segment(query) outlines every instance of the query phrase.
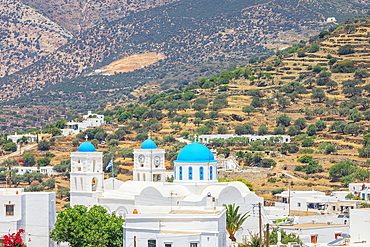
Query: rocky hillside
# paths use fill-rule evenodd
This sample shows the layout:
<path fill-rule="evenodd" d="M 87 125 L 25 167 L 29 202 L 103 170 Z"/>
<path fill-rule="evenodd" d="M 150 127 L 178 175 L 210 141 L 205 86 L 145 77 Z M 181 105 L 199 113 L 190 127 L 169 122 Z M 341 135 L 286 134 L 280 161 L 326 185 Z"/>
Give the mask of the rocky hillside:
<path fill-rule="evenodd" d="M 161 52 L 167 57 L 153 65 L 134 72 L 140 78 L 159 78 L 166 80 L 164 76 L 171 71 L 176 71 L 170 80 L 177 82 L 190 80 L 190 76 L 178 69 L 185 65 L 193 65 L 215 61 L 235 59 L 244 59 L 252 54 L 266 52 L 266 47 L 270 44 L 278 45 L 283 37 L 294 37 L 308 35 L 311 31 L 322 27 L 326 17 L 319 8 L 323 4 L 314 5 L 310 2 L 293 0 L 254 1 L 230 0 L 204 1 L 198 2 L 184 0 L 139 12 L 113 22 L 96 25 L 75 38 L 49 56 L 19 72 L 11 75 L 1 80 L 0 100 L 4 101 L 16 98 L 32 92 L 37 91 L 48 86 L 78 77 L 126 56 L 146 52 Z M 366 11 L 366 6 L 349 2 L 346 6 L 354 12 Z M 334 8 L 334 3 L 343 3 L 343 1 L 337 0 L 332 2 L 333 14 L 345 11 L 341 8 Z M 211 5 L 213 11 L 209 11 Z"/>
<path fill-rule="evenodd" d="M 53 1 L 43 0 L 20 0 L 25 4 L 34 8 L 46 16 L 71 32 L 75 35 L 99 23 L 112 21 L 126 16 L 135 12 L 174 2 L 174 0 L 146 0 L 148 1 L 130 0 L 73 0 L 69 1 L 57 0 Z"/>
<path fill-rule="evenodd" d="M 0 2 L 0 77 L 4 77 L 36 62 L 47 55 L 53 52 L 66 43 L 72 37 L 71 33 L 46 17 L 39 13 L 34 9 L 26 5 L 19 1 L 9 0 L 4 0 Z"/>

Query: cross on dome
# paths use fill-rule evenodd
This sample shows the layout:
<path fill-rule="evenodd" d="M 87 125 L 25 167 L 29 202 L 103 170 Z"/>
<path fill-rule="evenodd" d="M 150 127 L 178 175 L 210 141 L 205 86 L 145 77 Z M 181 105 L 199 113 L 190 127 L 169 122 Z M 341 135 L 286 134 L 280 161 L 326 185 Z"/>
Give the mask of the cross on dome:
<path fill-rule="evenodd" d="M 88 135 L 85 136 L 86 141 L 88 141 Z"/>

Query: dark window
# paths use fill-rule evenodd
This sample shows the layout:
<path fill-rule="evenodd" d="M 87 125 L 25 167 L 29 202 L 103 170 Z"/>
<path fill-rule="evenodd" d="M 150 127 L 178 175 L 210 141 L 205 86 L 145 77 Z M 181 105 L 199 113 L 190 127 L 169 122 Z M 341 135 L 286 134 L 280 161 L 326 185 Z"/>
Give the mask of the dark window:
<path fill-rule="evenodd" d="M 166 242 L 165 247 L 172 247 L 172 244 L 168 243 L 167 244 Z"/>
<path fill-rule="evenodd" d="M 156 247 L 156 240 L 148 240 L 148 247 Z"/>
<path fill-rule="evenodd" d="M 14 205 L 6 205 L 6 216 L 14 216 Z"/>
<path fill-rule="evenodd" d="M 190 243 L 190 247 L 197 247 L 197 243 Z"/>

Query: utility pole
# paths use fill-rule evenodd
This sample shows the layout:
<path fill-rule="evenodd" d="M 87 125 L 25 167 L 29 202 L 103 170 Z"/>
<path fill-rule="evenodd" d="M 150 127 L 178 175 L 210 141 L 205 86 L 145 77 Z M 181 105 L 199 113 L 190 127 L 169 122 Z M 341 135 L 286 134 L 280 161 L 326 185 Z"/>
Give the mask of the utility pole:
<path fill-rule="evenodd" d="M 134 236 L 134 247 L 136 247 L 136 236 Z"/>
<path fill-rule="evenodd" d="M 261 203 L 260 201 L 258 205 L 259 209 L 259 225 L 260 245 L 262 247 L 262 224 L 261 209 Z"/>
<path fill-rule="evenodd" d="M 289 216 L 291 216 L 291 203 L 290 200 L 291 202 L 290 198 L 291 200 L 290 196 L 290 192 L 291 190 L 289 186 L 289 196 L 288 200 L 289 206 Z"/>
<path fill-rule="evenodd" d="M 269 223 L 267 223 L 266 226 L 266 247 L 269 247 Z"/>

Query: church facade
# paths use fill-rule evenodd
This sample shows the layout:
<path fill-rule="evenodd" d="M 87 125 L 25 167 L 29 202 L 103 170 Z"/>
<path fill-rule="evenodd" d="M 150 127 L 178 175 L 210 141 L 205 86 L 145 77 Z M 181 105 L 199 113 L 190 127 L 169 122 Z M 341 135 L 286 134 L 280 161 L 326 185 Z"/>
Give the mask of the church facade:
<path fill-rule="evenodd" d="M 223 235 L 226 240 L 226 223 L 222 220 L 225 216 L 223 204 L 235 204 L 240 207 L 239 213 L 249 212 L 250 217 L 246 220 L 236 236 L 237 240 L 241 242 L 243 238 L 249 236 L 249 232 L 255 233 L 258 229 L 258 204 L 263 202 L 263 198 L 258 197 L 255 193 L 250 191 L 246 185 L 240 182 L 217 182 L 217 161 L 211 151 L 205 146 L 196 141 L 184 147 L 179 153 L 177 158 L 174 162 L 174 182 L 165 182 L 165 150 L 158 148 L 149 137 L 142 145 L 140 149 L 134 149 L 134 156 L 133 181 L 124 182 L 111 178 L 103 180 L 104 174 L 102 161 L 103 152 L 96 152 L 94 146 L 87 141 L 81 144 L 78 152 L 71 153 L 71 206 L 78 204 L 90 207 L 96 204 L 105 207 L 109 213 L 115 212 L 126 219 L 124 235 L 126 247 L 132 245 L 135 240 L 129 225 L 137 221 L 139 216 L 141 224 L 146 218 L 150 223 L 156 222 L 157 229 L 148 231 L 154 233 L 148 235 L 148 240 L 167 241 L 176 232 L 184 232 L 179 222 L 175 224 L 175 229 L 164 237 L 164 228 L 160 226 L 162 221 L 180 222 L 192 219 L 201 221 L 202 217 L 197 217 L 205 214 L 210 217 L 203 217 L 206 222 L 217 225 L 212 233 L 207 232 L 207 227 L 199 229 L 193 226 L 196 231 L 185 235 L 189 237 L 197 234 L 199 246 L 204 239 L 208 239 L 213 236 L 218 236 L 211 241 L 218 244 L 211 246 L 225 246 L 224 241 L 217 238 Z M 148 246 L 147 241 L 141 240 L 145 245 L 138 244 L 137 246 Z M 198 226 L 207 226 L 204 222 Z M 208 246 L 205 241 L 201 246 Z M 199 237 L 204 233 L 206 238 Z"/>

